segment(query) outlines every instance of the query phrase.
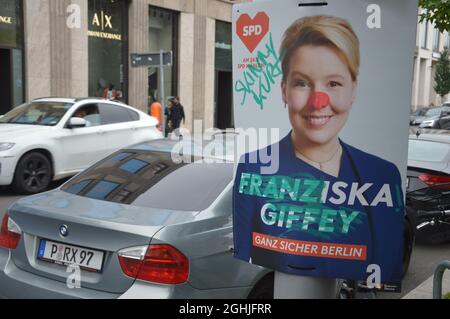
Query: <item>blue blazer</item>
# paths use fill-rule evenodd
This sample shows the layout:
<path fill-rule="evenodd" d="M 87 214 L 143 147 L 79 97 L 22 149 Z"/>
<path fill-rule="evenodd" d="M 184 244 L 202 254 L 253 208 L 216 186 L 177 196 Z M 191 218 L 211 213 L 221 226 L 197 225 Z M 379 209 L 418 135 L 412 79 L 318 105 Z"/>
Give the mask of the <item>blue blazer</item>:
<path fill-rule="evenodd" d="M 366 280 L 368 265 L 377 265 L 381 268 L 381 283 L 397 285 L 401 283 L 403 247 L 403 229 L 404 209 L 401 179 L 398 169 L 394 164 L 341 142 L 344 150 L 339 174 L 337 178 L 321 171 L 296 157 L 290 134 L 279 142 L 261 150 L 269 154 L 278 147 L 280 156 L 278 172 L 274 175 L 261 175 L 261 167 L 268 164 L 250 163 L 251 158 L 257 158 L 258 151 L 244 155 L 241 159 L 236 172 L 233 194 L 233 217 L 235 256 L 236 258 L 282 272 L 297 275 L 362 280 Z M 253 234 L 262 234 L 278 241 L 286 239 L 301 243 L 325 243 L 329 246 L 349 245 L 366 248 L 365 258 L 356 260 L 351 252 L 328 255 L 294 254 L 284 251 L 258 247 L 254 243 Z M 288 176 L 291 182 L 298 180 L 316 180 L 321 182 L 321 188 L 316 189 L 315 202 L 304 196 L 293 199 L 285 193 L 283 197 L 273 192 L 273 188 L 267 191 L 267 185 Z M 297 208 L 301 217 L 293 221 L 289 229 L 286 225 L 286 216 L 292 205 Z M 314 211 L 317 215 L 314 221 L 304 228 L 306 211 Z M 357 217 L 345 227 L 342 216 L 350 216 L 350 212 L 357 212 Z M 351 188 L 359 188 L 362 193 L 352 195 Z M 263 213 L 262 209 L 269 203 L 275 205 Z M 267 217 L 267 211 L 275 211 L 276 221 L 274 217 Z M 280 217 L 281 207 L 285 207 L 284 218 Z M 305 186 L 298 192 L 298 195 L 307 190 Z M 367 183 L 371 184 L 363 187 L 364 191 L 360 188 Z M 330 215 L 324 217 L 325 212 Z"/>

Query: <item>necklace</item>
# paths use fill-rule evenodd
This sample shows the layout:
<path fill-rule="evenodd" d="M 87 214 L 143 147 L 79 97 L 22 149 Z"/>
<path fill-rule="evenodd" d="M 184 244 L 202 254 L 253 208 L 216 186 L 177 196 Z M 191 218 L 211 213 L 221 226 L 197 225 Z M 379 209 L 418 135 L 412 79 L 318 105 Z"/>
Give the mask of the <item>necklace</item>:
<path fill-rule="evenodd" d="M 314 161 L 304 155 L 295 147 L 296 154 L 303 160 L 311 164 L 311 163 L 316 167 L 318 166 L 320 170 L 324 171 L 324 164 L 326 164 L 332 161 L 342 150 L 342 146 L 340 144 L 333 154 L 328 160 L 320 162 Z"/>

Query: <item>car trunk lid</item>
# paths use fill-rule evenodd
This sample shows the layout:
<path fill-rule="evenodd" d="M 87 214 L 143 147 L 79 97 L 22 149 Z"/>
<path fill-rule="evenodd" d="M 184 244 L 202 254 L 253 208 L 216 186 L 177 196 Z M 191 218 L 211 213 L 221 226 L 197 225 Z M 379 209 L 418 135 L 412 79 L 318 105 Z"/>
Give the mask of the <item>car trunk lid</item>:
<path fill-rule="evenodd" d="M 9 213 L 11 217 L 21 228 L 23 239 L 16 250 L 12 251 L 12 259 L 18 267 L 32 273 L 59 281 L 69 283 L 74 281 L 76 272 L 73 268 L 44 261 L 37 257 L 42 244 L 42 239 L 58 244 L 74 246 L 76 248 L 103 253 L 103 262 L 101 272 L 96 272 L 81 270 L 80 277 L 82 287 L 115 293 L 123 293 L 134 283 L 134 279 L 127 276 L 122 272 L 118 258 L 117 252 L 125 248 L 149 245 L 153 236 L 165 226 L 186 222 L 194 219 L 197 212 L 185 212 L 148 208 L 144 208 L 114 203 L 82 197 L 66 193 L 59 190 L 22 199 L 10 208 Z M 62 226 L 67 227 L 67 235 L 63 236 L 60 231 Z"/>

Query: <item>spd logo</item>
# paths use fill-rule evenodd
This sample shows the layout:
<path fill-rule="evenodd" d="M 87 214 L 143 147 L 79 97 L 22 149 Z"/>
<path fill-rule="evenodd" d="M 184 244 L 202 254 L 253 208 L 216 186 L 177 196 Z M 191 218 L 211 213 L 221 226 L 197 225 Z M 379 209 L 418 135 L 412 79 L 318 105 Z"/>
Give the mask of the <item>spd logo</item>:
<path fill-rule="evenodd" d="M 252 53 L 261 41 L 265 36 L 269 30 L 269 18 L 265 12 L 259 12 L 252 20 L 248 14 L 242 14 L 237 21 L 236 28 L 237 33 L 239 37 L 251 53 Z"/>

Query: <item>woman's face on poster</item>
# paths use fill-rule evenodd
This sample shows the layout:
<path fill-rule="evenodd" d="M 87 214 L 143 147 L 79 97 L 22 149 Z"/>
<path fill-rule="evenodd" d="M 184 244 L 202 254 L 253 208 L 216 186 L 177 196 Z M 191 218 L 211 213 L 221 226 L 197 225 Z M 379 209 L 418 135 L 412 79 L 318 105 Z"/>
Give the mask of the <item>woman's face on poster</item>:
<path fill-rule="evenodd" d="M 289 65 L 289 72 L 286 78 L 282 83 L 282 92 L 284 101 L 289 107 L 289 118 L 295 134 L 311 144 L 325 144 L 336 138 L 345 124 L 356 95 L 357 84 L 352 78 L 349 68 L 337 50 L 331 47 L 325 46 L 304 45 L 298 48 L 293 52 Z"/>

